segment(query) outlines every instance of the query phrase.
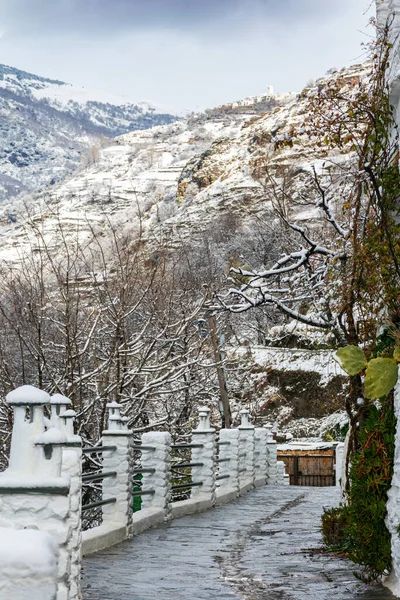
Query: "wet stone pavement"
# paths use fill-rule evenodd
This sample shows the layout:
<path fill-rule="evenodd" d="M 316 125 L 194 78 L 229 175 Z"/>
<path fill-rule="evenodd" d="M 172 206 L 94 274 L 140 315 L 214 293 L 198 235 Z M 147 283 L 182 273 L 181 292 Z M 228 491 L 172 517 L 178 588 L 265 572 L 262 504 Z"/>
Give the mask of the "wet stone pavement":
<path fill-rule="evenodd" d="M 365 586 L 353 576 L 354 565 L 348 561 L 312 551 L 321 545 L 320 518 L 323 507 L 337 505 L 339 501 L 338 489 L 334 488 L 277 487 L 267 486 L 250 492 L 234 502 L 198 515 L 183 517 L 142 534 L 105 551 L 85 558 L 83 564 L 83 600 L 382 600 L 394 597 L 382 586 Z"/>

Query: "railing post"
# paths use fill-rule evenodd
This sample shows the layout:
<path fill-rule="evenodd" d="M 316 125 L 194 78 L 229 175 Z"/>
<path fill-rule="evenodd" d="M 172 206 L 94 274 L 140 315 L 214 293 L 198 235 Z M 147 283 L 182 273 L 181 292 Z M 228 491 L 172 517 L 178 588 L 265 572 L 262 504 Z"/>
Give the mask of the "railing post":
<path fill-rule="evenodd" d="M 72 403 L 70 399 L 60 394 L 55 394 L 50 398 L 51 418 L 51 424 L 55 427 L 62 429 L 65 427 L 65 422 L 62 418 L 62 415 L 68 410 L 72 408 Z"/>
<path fill-rule="evenodd" d="M 273 437 L 272 430 L 272 425 L 268 424 L 264 426 L 267 432 L 267 442 L 268 462 L 267 483 L 270 485 L 277 485 L 277 446 L 276 442 Z"/>
<path fill-rule="evenodd" d="M 254 431 L 255 427 L 250 423 L 250 414 L 248 410 L 244 409 L 240 411 L 241 419 L 241 425 L 238 427 L 239 431 L 239 485 L 240 493 L 244 493 L 254 487 Z"/>
<path fill-rule="evenodd" d="M 222 479 L 219 479 L 219 486 L 216 490 L 216 504 L 222 504 L 230 501 L 237 497 L 239 492 L 239 461 L 238 457 L 239 451 L 239 429 L 221 429 L 219 436 L 219 475 Z"/>
<path fill-rule="evenodd" d="M 214 505 L 216 500 L 215 464 L 216 456 L 216 432 L 210 425 L 210 409 L 206 406 L 199 409 L 200 420 L 197 429 L 192 432 L 192 443 L 202 447 L 192 448 L 192 463 L 202 463 L 202 466 L 192 467 L 192 480 L 202 482 L 202 486 L 192 488 L 191 497 L 194 501 L 198 500 L 204 502 L 203 508 Z"/>
<path fill-rule="evenodd" d="M 133 484 L 132 473 L 133 451 L 133 433 L 127 428 L 125 419 L 121 418 L 121 405 L 113 402 L 106 405 L 109 410 L 109 425 L 107 430 L 103 431 L 103 438 L 105 445 L 116 446 L 116 451 L 107 451 L 103 453 L 103 472 L 116 472 L 115 477 L 104 478 L 102 485 L 103 500 L 116 499 L 114 503 L 107 504 L 102 507 L 103 519 L 103 525 L 107 526 L 112 529 L 126 528 L 125 536 L 127 537 L 131 534 L 132 524 L 132 498 Z"/>
<path fill-rule="evenodd" d="M 255 479 L 254 483 L 255 487 L 259 487 L 266 484 L 267 477 L 267 472 L 268 468 L 267 459 L 268 455 L 267 450 L 267 432 L 265 428 L 255 428 L 255 448 L 254 453 L 255 459 Z"/>
<path fill-rule="evenodd" d="M 59 424 L 60 429 L 65 433 L 67 441 L 62 453 L 62 473 L 70 477 L 70 512 L 69 516 L 70 536 L 68 544 L 68 549 L 71 563 L 70 565 L 69 582 L 70 594 L 71 598 L 80 598 L 81 554 L 82 556 L 82 513 L 81 509 L 82 501 L 82 444 L 80 436 L 74 434 L 74 422 L 77 415 L 73 409 L 62 410 L 73 404 L 68 398 L 58 395 L 51 397 L 51 401 L 52 413 L 54 405 L 62 407 L 59 412 L 55 411 L 59 420 L 55 421 Z"/>
<path fill-rule="evenodd" d="M 277 484 L 280 485 L 286 485 L 286 478 L 285 465 L 284 461 L 277 461 Z"/>
<path fill-rule="evenodd" d="M 142 484 L 142 489 L 149 491 L 153 490 L 154 494 L 142 496 L 142 510 L 137 513 L 137 518 L 134 514 L 134 527 L 136 520 L 143 522 L 143 511 L 147 511 L 149 520 L 154 525 L 165 520 L 169 517 L 170 509 L 170 475 L 171 435 L 167 432 L 150 432 L 142 435 L 142 444 L 143 446 L 141 463 L 143 471 Z M 135 534 L 139 531 L 135 526 Z M 148 527 L 147 522 L 144 527 Z"/>

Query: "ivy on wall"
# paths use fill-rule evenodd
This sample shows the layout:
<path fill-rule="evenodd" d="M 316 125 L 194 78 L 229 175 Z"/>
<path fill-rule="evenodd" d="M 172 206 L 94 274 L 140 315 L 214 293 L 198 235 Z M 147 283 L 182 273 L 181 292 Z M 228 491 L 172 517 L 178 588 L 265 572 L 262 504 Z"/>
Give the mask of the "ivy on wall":
<path fill-rule="evenodd" d="M 355 574 L 362 580 L 369 583 L 379 580 L 383 574 L 389 574 L 391 567 L 391 545 L 390 534 L 385 525 L 387 494 L 392 479 L 394 455 L 394 445 L 396 421 L 391 396 L 379 408 L 373 405 L 367 407 L 363 426 L 359 434 L 360 448 L 357 452 L 353 453 L 349 475 L 350 487 L 346 497 L 346 502 L 339 507 L 325 511 L 322 520 L 322 529 L 326 548 L 344 555 L 361 567 Z"/>

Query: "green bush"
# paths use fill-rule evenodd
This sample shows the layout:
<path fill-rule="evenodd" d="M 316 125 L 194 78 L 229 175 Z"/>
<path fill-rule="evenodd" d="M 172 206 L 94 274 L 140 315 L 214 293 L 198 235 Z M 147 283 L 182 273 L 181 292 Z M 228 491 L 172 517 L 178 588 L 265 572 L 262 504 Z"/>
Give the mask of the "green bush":
<path fill-rule="evenodd" d="M 379 411 L 374 405 L 367 407 L 365 417 L 359 435 L 360 450 L 352 454 L 350 473 L 350 488 L 345 505 L 324 512 L 322 519 L 322 531 L 327 549 L 346 554 L 349 559 L 362 567 L 356 575 L 364 581 L 369 582 L 379 580 L 381 575 L 389 573 L 391 566 L 391 551 L 390 534 L 385 525 L 387 494 L 392 478 L 394 454 L 394 441 L 396 421 L 391 403 L 387 402 Z"/>

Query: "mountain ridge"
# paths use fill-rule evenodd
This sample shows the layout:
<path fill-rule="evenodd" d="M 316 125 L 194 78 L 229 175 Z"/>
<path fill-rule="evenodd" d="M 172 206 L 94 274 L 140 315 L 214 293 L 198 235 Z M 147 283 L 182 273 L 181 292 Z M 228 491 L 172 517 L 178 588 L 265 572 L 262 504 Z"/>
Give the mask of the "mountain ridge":
<path fill-rule="evenodd" d="M 55 183 L 77 168 L 85 158 L 89 149 L 103 138 L 111 138 L 132 131 L 172 122 L 180 118 L 176 115 L 158 112 L 148 103 L 135 103 L 119 99 L 111 94 L 101 94 L 96 101 L 96 93 L 61 81 L 40 76 L 6 65 L 0 65 L 0 202 L 24 192 L 35 192 Z"/>
<path fill-rule="evenodd" d="M 230 228 L 230 251 L 235 244 L 234 254 L 240 259 L 240 236 L 250 237 L 255 220 L 274 226 L 273 188 L 265 181 L 268 170 L 278 184 L 287 178 L 287 192 L 291 199 L 290 214 L 295 221 L 309 225 L 321 223 L 321 217 L 312 188 L 314 165 L 323 178 L 330 175 L 324 164 L 338 164 L 351 160 L 351 148 L 328 153 L 303 131 L 295 142 L 291 141 L 293 129 L 302 131 L 311 96 L 338 79 L 349 92 L 367 72 L 366 65 L 354 65 L 346 69 L 332 71 L 299 94 L 284 94 L 256 97 L 250 102 L 224 105 L 170 124 L 128 133 L 109 141 L 86 167 L 36 197 L 30 209 L 42 218 L 44 237 L 50 239 L 53 235 L 54 211 L 70 236 L 75 236 L 78 229 L 83 238 L 87 238 L 90 222 L 100 229 L 105 219 L 111 219 L 115 226 L 122 228 L 131 239 L 140 234 L 143 240 L 150 240 L 152 236 L 163 239 L 171 248 L 180 246 L 184 240 L 194 244 L 206 235 Z M 9 221 L 18 221 L 13 229 L 0 250 L 0 256 L 16 261 L 15 248 L 26 238 L 22 232 L 23 223 L 14 206 L 0 207 L 0 221 L 5 225 Z M 330 193 L 336 193 L 334 184 Z"/>

